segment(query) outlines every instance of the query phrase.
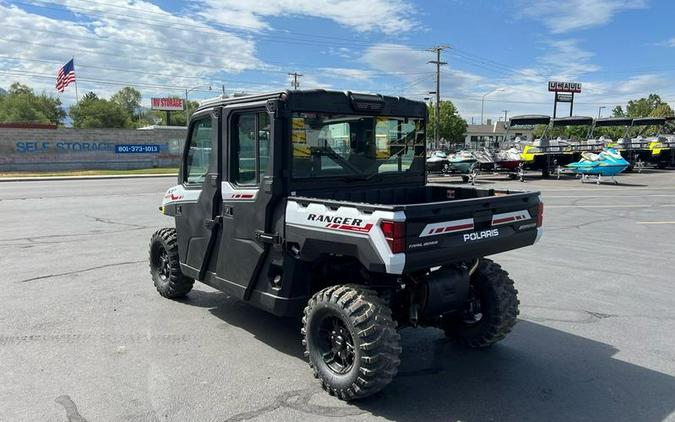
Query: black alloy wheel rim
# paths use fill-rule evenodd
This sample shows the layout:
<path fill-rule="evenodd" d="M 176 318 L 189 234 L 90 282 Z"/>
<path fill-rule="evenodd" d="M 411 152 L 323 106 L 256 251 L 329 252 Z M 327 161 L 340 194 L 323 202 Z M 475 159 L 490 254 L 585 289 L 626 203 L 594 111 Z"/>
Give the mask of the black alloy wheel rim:
<path fill-rule="evenodd" d="M 167 252 L 165 248 L 160 248 L 157 259 L 156 266 L 156 270 L 159 276 L 162 281 L 166 281 L 170 276 L 170 259 Z"/>
<path fill-rule="evenodd" d="M 320 322 L 318 334 L 318 347 L 320 355 L 327 367 L 333 372 L 340 375 L 348 373 L 353 368 L 355 357 L 354 343 L 351 334 L 344 323 L 340 318 L 331 315 L 323 318 Z"/>
<path fill-rule="evenodd" d="M 462 322 L 467 325 L 475 325 L 479 323 L 483 318 L 482 308 L 481 304 L 480 295 L 477 288 L 471 284 L 469 292 L 469 299 L 467 305 L 463 314 Z"/>

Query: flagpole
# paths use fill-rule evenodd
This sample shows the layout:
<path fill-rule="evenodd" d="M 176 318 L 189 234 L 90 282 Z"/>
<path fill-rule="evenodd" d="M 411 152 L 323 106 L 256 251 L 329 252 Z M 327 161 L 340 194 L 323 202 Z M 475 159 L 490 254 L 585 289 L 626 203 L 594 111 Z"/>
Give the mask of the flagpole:
<path fill-rule="evenodd" d="M 76 104 L 79 103 L 79 98 L 77 82 L 77 76 L 75 77 L 75 81 L 76 99 Z M 74 69 L 74 57 L 71 57 L 71 58 L 73 62 L 73 71 Z"/>

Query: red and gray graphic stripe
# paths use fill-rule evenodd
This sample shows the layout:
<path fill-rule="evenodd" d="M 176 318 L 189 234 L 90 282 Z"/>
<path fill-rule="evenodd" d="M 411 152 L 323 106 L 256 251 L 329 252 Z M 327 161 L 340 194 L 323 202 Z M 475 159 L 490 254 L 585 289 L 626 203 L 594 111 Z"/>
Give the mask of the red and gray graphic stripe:
<path fill-rule="evenodd" d="M 519 210 L 521 211 L 510 212 L 508 213 L 494 214 L 492 218 L 492 226 L 495 226 L 507 224 L 528 220 L 532 218 L 527 210 Z"/>
<path fill-rule="evenodd" d="M 460 220 L 456 220 L 437 223 L 430 224 L 426 225 L 421 234 L 420 237 L 425 237 L 460 232 L 474 229 L 474 223 L 473 219 L 462 219 Z"/>
<path fill-rule="evenodd" d="M 374 224 L 366 224 L 363 226 L 348 225 L 333 223 L 328 223 L 325 227 L 329 229 L 337 230 L 341 230 L 368 233 L 372 228 Z"/>
<path fill-rule="evenodd" d="M 255 194 L 253 193 L 233 193 L 232 195 L 231 193 L 227 199 L 234 200 L 251 200 L 255 198 Z"/>

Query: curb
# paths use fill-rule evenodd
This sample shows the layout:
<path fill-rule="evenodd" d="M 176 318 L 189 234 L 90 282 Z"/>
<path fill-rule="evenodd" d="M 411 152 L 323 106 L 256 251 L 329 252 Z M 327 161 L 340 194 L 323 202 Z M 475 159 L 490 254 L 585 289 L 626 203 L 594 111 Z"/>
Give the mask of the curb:
<path fill-rule="evenodd" d="M 145 178 L 170 177 L 176 178 L 178 174 L 141 174 L 135 175 L 94 175 L 72 176 L 47 176 L 17 177 L 0 177 L 0 183 L 5 182 L 14 182 L 37 181 L 53 181 L 76 180 L 89 180 L 112 179 L 122 179 Z"/>

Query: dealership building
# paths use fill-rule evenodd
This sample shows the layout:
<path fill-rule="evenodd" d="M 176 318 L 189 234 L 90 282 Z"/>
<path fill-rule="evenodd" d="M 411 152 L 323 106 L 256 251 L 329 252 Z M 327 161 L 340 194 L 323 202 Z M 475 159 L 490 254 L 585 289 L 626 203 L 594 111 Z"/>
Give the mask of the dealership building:
<path fill-rule="evenodd" d="M 497 144 L 503 141 L 506 134 L 506 130 L 504 121 L 493 122 L 491 119 L 487 119 L 486 124 L 468 124 L 465 136 L 465 147 L 473 149 L 484 147 L 493 147 Z M 532 141 L 532 136 L 533 128 L 518 128 L 512 130 L 509 134 L 509 138 L 512 139 L 519 136 L 523 141 Z"/>

